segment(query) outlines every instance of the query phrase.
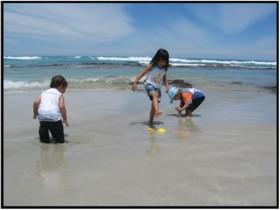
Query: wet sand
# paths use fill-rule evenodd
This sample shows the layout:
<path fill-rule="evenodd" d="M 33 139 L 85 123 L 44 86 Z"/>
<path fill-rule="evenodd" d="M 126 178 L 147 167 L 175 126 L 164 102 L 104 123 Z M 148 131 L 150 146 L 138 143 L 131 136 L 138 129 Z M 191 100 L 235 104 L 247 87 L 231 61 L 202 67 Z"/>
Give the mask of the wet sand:
<path fill-rule="evenodd" d="M 9 206 L 173 206 L 276 206 L 276 95 L 264 91 L 246 92 L 234 91 L 226 92 L 212 91 L 206 92 L 206 100 L 194 113 L 193 118 L 180 118 L 176 115 L 175 104 L 170 105 L 167 97 L 164 93 L 160 107 L 164 115 L 157 119 L 157 126 L 167 129 L 164 134 L 146 132 L 150 103 L 144 92 L 119 91 L 69 90 L 65 95 L 69 118 L 70 128 L 65 128 L 66 138 L 70 143 L 61 145 L 50 145 L 38 143 L 38 120 L 32 120 L 32 102 L 41 91 L 31 91 L 12 91 L 4 93 L 4 140 L 3 205 Z"/>

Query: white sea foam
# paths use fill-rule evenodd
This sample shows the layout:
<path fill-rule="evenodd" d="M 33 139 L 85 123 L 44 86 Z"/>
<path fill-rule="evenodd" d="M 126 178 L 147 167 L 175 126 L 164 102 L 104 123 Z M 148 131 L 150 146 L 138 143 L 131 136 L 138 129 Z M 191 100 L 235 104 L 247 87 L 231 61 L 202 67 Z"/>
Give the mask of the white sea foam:
<path fill-rule="evenodd" d="M 196 60 L 186 59 L 174 58 L 170 58 L 170 61 L 173 62 L 188 63 L 195 63 L 200 62 L 200 60 Z"/>
<path fill-rule="evenodd" d="M 184 59 L 174 58 L 170 58 L 171 63 L 172 62 L 187 63 L 195 63 L 212 64 L 220 64 L 229 65 L 233 64 L 240 65 L 247 65 L 245 64 L 252 65 L 276 65 L 276 62 L 262 61 L 253 61 L 255 60 L 246 61 L 228 60 L 219 60 L 201 59 Z"/>
<path fill-rule="evenodd" d="M 258 66 L 256 65 L 272 66 L 276 66 L 276 62 L 264 61 L 258 61 L 252 60 L 244 61 L 230 60 L 200 59 L 192 59 L 174 58 L 170 58 L 170 61 L 171 65 L 176 66 L 207 66 L 204 64 L 216 65 L 237 66 L 242 66 L 251 65 Z M 99 60 L 106 61 L 119 61 L 126 62 L 124 61 L 131 62 L 137 62 L 140 64 L 147 64 L 151 61 L 152 57 L 105 57 L 101 56 L 96 58 Z"/>
<path fill-rule="evenodd" d="M 49 66 L 51 65 L 55 66 L 60 65 L 73 65 L 79 67 L 84 67 L 88 68 L 90 67 L 94 67 L 94 65 L 106 64 L 113 65 L 115 64 L 120 65 L 140 65 L 144 66 L 149 64 L 152 58 L 150 57 L 132 57 L 134 56 L 126 57 L 109 57 L 101 56 L 97 57 L 93 56 L 87 56 L 83 57 L 83 56 L 78 55 L 76 56 L 69 56 L 72 60 L 84 58 L 82 61 L 85 63 L 70 64 L 68 63 L 60 63 L 61 60 L 58 61 L 52 57 L 27 56 L 5 56 L 4 59 L 12 59 L 6 62 L 4 66 L 6 68 L 11 67 L 17 67 L 22 65 L 18 60 L 22 60 L 25 66 L 28 60 L 38 60 L 43 59 L 47 62 L 50 58 L 49 64 L 47 63 Z M 241 60 L 232 60 L 202 59 L 198 59 L 176 58 L 170 58 L 170 64 L 174 67 L 208 67 L 215 68 L 215 67 L 219 68 L 223 67 L 228 68 L 239 68 L 260 69 L 275 68 L 278 63 L 271 61 Z M 32 61 L 31 66 L 33 67 L 37 65 L 39 66 L 43 65 L 40 63 L 36 63 Z M 16 63 L 12 63 L 14 59 Z M 62 59 L 62 62 L 64 58 L 65 59 L 65 55 Z M 69 59 L 65 61 L 69 62 Z"/>
<path fill-rule="evenodd" d="M 228 60 L 223 61 L 219 60 L 206 60 L 202 59 L 204 60 L 200 60 L 200 62 L 205 63 L 211 63 L 220 64 L 224 64 L 231 65 L 229 64 L 244 65 L 248 64 L 255 65 L 276 65 L 276 62 L 272 62 L 256 61 L 253 60 L 249 61 L 244 61 Z"/>
<path fill-rule="evenodd" d="M 92 60 L 96 60 L 96 57 L 92 56 L 87 56 Z"/>
<path fill-rule="evenodd" d="M 206 66 L 206 64 L 200 63 L 169 63 L 173 66 L 178 67 L 193 67 Z"/>
<path fill-rule="evenodd" d="M 101 87 L 116 87 L 116 88 L 120 87 L 120 88 L 124 87 L 129 84 L 128 83 L 132 81 L 132 78 L 128 77 L 121 76 L 117 77 L 98 77 L 94 78 L 78 79 L 70 79 L 68 80 L 69 86 L 73 88 L 78 87 L 86 87 L 90 88 Z M 48 88 L 49 84 L 49 81 L 31 81 L 33 82 L 25 81 L 18 81 L 4 80 L 4 89 L 7 90 L 25 89 L 40 88 Z"/>
<path fill-rule="evenodd" d="M 105 60 L 112 61 L 130 61 L 146 63 L 147 62 L 149 63 L 151 59 L 150 57 L 104 57 L 100 56 L 102 57 L 97 57 L 98 61 L 99 60 L 107 61 Z"/>
<path fill-rule="evenodd" d="M 104 79 L 105 78 L 100 77 L 100 79 L 98 76 L 97 78 L 93 78 L 79 79 L 70 79 L 67 81 L 71 84 L 72 82 L 72 84 L 74 83 L 78 84 L 78 83 L 82 84 L 80 83 L 90 83 L 97 82 Z"/>
<path fill-rule="evenodd" d="M 47 87 L 49 85 L 49 81 L 40 82 L 36 81 L 32 82 L 24 81 L 10 81 L 4 80 L 4 89 L 8 90 L 11 89 L 29 88 L 34 88 Z"/>
<path fill-rule="evenodd" d="M 4 56 L 4 59 L 8 59 L 19 60 L 31 60 L 38 59 L 42 59 L 42 57 L 36 56 Z"/>
<path fill-rule="evenodd" d="M 135 79 L 131 77 L 122 76 L 118 76 L 120 77 L 98 77 L 94 78 L 78 79 L 68 79 L 69 87 L 70 88 L 121 88 L 121 89 L 129 87 L 129 83 L 133 81 Z M 15 81 L 5 80 L 4 83 L 4 90 L 17 90 L 22 89 L 43 88 L 48 88 L 49 86 L 49 81 L 31 81 L 33 82 L 25 81 Z"/>

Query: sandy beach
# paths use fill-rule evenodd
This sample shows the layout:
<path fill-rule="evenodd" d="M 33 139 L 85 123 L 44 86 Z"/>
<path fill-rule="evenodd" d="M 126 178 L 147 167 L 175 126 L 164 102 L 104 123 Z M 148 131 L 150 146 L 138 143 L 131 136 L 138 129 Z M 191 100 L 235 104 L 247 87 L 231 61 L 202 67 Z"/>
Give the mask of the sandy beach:
<path fill-rule="evenodd" d="M 66 139 L 70 142 L 62 145 L 39 144 L 38 131 L 38 120 L 32 120 L 32 104 L 35 97 L 40 94 L 40 90 L 20 91 L 4 91 L 4 126 L 4 142 L 3 201 L 5 206 L 245 206 L 276 206 L 276 95 L 265 91 L 241 91 L 232 88 L 229 92 L 221 88 L 217 90 L 208 88 L 205 101 L 194 113 L 192 118 L 177 118 L 175 104 L 169 105 L 168 95 L 164 94 L 160 107 L 163 114 L 157 121 L 157 126 L 167 129 L 164 134 L 146 132 L 150 103 L 145 93 L 141 91 L 134 93 L 128 90 L 74 90 L 70 89 L 65 95 L 69 118 L 70 127 L 65 129 Z"/>

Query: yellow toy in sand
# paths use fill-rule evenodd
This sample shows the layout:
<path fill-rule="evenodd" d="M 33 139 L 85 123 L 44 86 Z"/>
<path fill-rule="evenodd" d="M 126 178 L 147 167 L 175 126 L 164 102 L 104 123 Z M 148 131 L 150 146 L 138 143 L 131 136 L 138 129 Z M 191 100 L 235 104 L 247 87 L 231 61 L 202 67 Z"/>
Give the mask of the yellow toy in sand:
<path fill-rule="evenodd" d="M 152 132 L 162 133 L 161 134 L 166 132 L 166 129 L 162 128 L 152 128 L 151 127 L 147 128 L 147 131 Z"/>

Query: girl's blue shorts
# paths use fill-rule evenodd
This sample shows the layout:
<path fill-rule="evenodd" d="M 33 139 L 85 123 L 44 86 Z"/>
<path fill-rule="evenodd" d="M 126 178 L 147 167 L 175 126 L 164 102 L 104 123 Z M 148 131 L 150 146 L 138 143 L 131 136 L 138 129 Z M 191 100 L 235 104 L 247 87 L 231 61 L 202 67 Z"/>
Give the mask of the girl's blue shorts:
<path fill-rule="evenodd" d="M 150 100 L 152 100 L 152 94 L 153 92 L 157 92 L 158 94 L 158 99 L 160 103 L 161 94 L 161 90 L 160 89 L 155 87 L 151 84 L 146 82 L 144 82 L 144 86 L 148 96 L 149 96 Z"/>

